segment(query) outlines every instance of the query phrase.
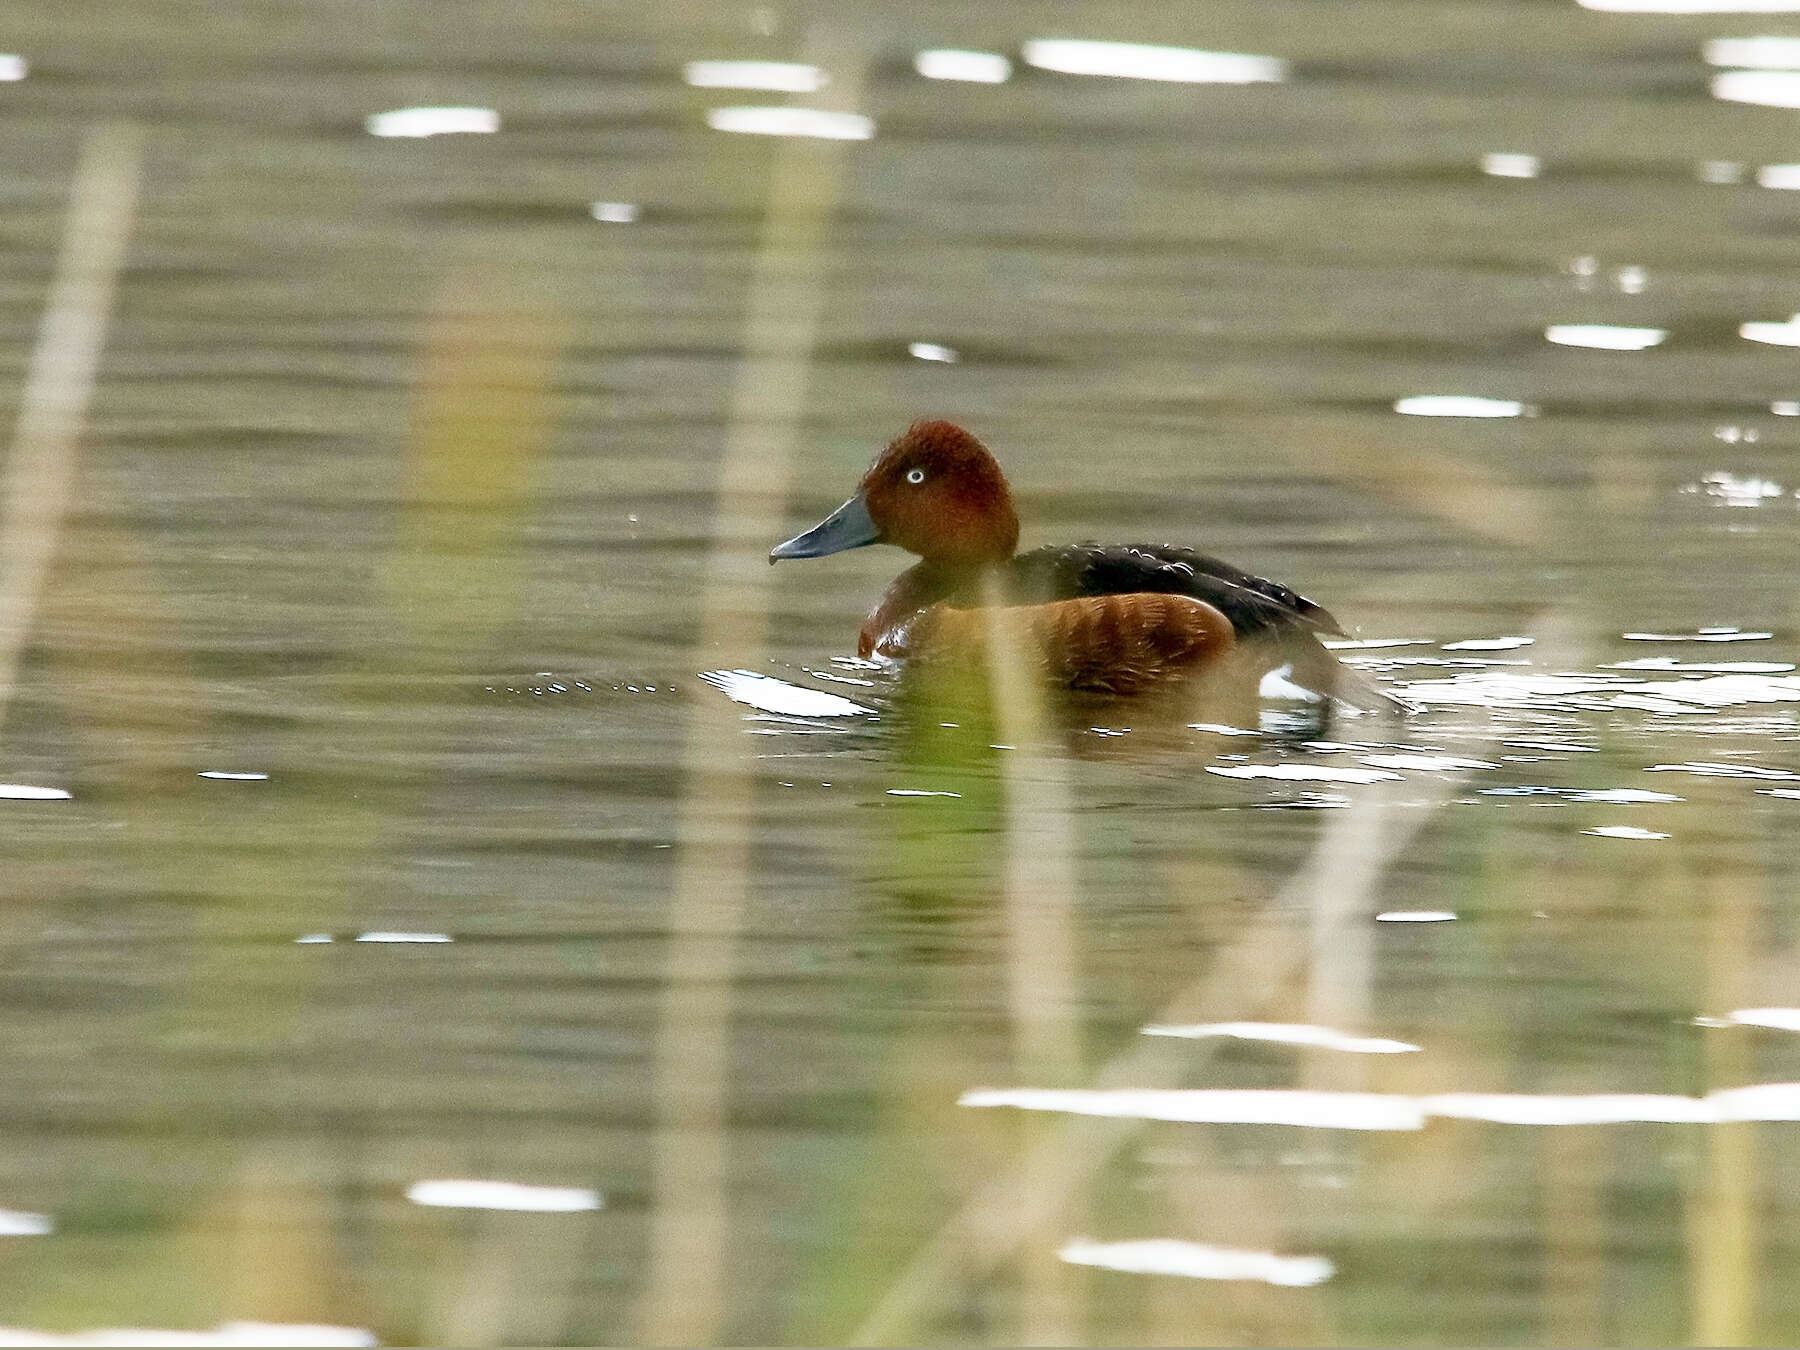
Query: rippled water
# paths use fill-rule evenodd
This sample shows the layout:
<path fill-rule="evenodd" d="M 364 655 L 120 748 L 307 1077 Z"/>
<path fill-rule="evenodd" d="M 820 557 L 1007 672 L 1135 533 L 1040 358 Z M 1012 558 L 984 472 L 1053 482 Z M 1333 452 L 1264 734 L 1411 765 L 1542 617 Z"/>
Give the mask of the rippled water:
<path fill-rule="evenodd" d="M 139 204 L 71 487 L 1 730 L 0 1323 L 27 1339 L 121 1327 L 318 1343 L 724 1341 L 1455 1343 L 1792 1342 L 1799 1083 L 1800 630 L 1800 319 L 1797 17 L 1624 3 L 871 6 L 524 4 L 0 5 L 1 356 L 21 399 L 84 134 L 121 118 L 147 130 Z M 934 703 L 845 654 L 900 556 L 880 548 L 767 570 L 766 548 L 839 502 L 876 447 L 920 413 L 966 421 L 1013 476 L 1030 543 L 1082 538 L 1187 542 L 1294 585 L 1345 619 L 1341 658 L 1422 706 L 1412 719 L 1334 718 L 1278 695 L 1222 710 L 1094 703 L 1046 735 L 975 695 Z"/>

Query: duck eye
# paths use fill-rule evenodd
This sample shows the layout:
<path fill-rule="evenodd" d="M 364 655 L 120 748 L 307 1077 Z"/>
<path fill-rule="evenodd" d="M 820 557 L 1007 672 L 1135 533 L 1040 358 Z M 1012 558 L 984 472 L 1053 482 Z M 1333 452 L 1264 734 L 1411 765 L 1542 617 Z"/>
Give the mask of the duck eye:
<path fill-rule="evenodd" d="M 924 469 L 919 467 L 914 467 L 906 472 L 905 477 L 905 481 L 910 484 L 916 485 L 922 483 L 925 479 L 926 475 Z"/>

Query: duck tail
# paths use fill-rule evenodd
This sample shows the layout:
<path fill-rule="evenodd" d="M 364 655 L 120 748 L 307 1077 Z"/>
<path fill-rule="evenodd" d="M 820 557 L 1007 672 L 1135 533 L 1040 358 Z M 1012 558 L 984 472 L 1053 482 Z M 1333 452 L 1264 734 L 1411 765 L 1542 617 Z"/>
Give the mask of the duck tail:
<path fill-rule="evenodd" d="M 1333 696 L 1363 711 L 1387 713 L 1393 715 L 1409 716 L 1423 711 L 1421 705 L 1380 685 L 1363 673 L 1339 664 L 1338 686 L 1331 691 Z"/>
<path fill-rule="evenodd" d="M 1421 711 L 1420 705 L 1380 685 L 1363 672 L 1344 664 L 1314 637 L 1294 654 L 1294 681 L 1362 712 L 1385 713 L 1391 715 L 1410 715 Z"/>

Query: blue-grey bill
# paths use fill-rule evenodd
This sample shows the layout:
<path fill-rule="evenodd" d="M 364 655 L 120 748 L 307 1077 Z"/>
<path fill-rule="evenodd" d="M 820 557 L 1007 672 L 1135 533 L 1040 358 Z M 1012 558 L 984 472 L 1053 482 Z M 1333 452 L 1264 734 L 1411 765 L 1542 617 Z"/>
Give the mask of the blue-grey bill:
<path fill-rule="evenodd" d="M 797 536 L 776 546 L 769 555 L 771 563 L 786 559 L 819 557 L 879 542 L 882 535 L 871 517 L 864 499 L 860 494 L 851 498 L 819 524 Z"/>

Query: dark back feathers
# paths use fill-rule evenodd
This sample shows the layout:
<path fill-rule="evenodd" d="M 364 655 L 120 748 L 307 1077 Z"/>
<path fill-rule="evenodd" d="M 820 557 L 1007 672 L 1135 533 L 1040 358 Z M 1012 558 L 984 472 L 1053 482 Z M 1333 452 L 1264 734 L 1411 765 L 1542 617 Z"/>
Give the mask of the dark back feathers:
<path fill-rule="evenodd" d="M 1344 631 L 1329 611 L 1280 583 L 1242 571 L 1222 561 L 1187 548 L 1165 545 L 1105 545 L 1087 543 L 1040 548 L 1015 556 L 1007 566 L 1014 603 L 1042 603 L 1091 596 L 1148 592 L 1186 595 L 1208 603 L 1225 614 L 1240 637 L 1298 631 L 1339 635 Z"/>

